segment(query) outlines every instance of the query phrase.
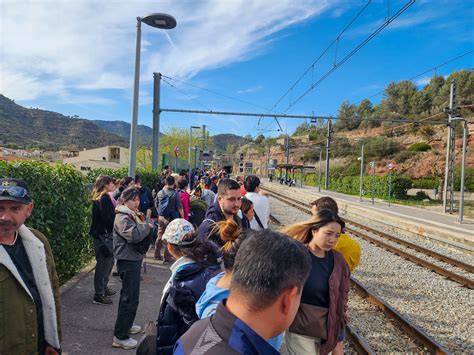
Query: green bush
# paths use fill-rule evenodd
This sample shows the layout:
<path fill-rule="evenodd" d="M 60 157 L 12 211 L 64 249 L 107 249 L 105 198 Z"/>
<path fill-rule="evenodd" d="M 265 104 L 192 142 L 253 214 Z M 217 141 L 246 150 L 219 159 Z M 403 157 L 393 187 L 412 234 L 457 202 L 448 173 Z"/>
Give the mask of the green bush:
<path fill-rule="evenodd" d="M 334 177 L 334 176 L 330 178 L 329 185 L 330 190 L 353 195 L 358 195 L 360 187 L 360 176 L 352 176 Z M 412 180 L 407 176 L 399 174 L 392 174 L 392 197 L 403 199 L 407 198 L 407 192 L 412 186 Z M 378 198 L 388 198 L 389 192 L 389 176 L 388 174 L 384 176 L 375 176 L 374 192 L 374 196 Z M 363 190 L 365 196 L 371 196 L 372 186 L 372 177 L 366 174 L 363 178 Z M 308 186 L 317 186 L 318 182 L 318 176 L 317 172 L 312 174 L 305 174 L 303 177 L 304 184 Z M 325 177 L 323 172 L 321 179 L 321 186 L 325 186 Z M 298 186 L 299 178 L 299 174 L 295 174 Z"/>
<path fill-rule="evenodd" d="M 427 151 L 431 149 L 431 146 L 428 144 L 424 142 L 417 142 L 419 143 L 415 143 L 409 146 L 408 149 L 409 151 L 418 152 L 422 152 Z"/>
<path fill-rule="evenodd" d="M 438 188 L 440 185 L 440 179 L 436 177 L 427 177 L 425 178 L 424 178 L 413 180 L 413 188 L 428 189 Z"/>
<path fill-rule="evenodd" d="M 99 169 L 94 169 L 89 172 L 86 178 L 88 183 L 94 183 L 96 179 L 99 175 L 107 175 L 112 177 L 118 179 L 128 176 L 128 168 L 116 169 L 109 169 L 101 168 Z M 142 169 L 137 169 L 136 174 L 140 176 L 142 180 L 142 186 L 148 187 L 152 191 L 155 183 L 158 182 L 160 174 L 159 172 L 154 172 Z"/>
<path fill-rule="evenodd" d="M 28 184 L 34 204 L 34 210 L 32 215 L 26 222 L 27 226 L 37 229 L 47 237 L 51 245 L 58 273 L 61 283 L 65 282 L 86 264 L 92 258 L 91 245 L 91 239 L 88 234 L 90 223 L 90 204 L 82 175 L 71 166 L 61 164 L 53 166 L 40 162 L 10 162 L 0 161 L 0 177 L 11 177 L 23 179 Z"/>
<path fill-rule="evenodd" d="M 421 200 L 430 199 L 430 197 L 423 191 L 418 191 L 417 193 L 416 191 L 415 199 L 417 200 Z"/>

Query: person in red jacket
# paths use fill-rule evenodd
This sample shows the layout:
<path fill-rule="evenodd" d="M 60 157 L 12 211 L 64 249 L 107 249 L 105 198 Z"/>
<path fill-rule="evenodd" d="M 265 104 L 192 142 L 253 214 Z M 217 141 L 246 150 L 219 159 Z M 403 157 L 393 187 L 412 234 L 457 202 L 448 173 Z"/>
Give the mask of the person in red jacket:
<path fill-rule="evenodd" d="M 183 216 L 185 220 L 189 220 L 190 202 L 190 196 L 186 190 L 188 183 L 187 179 L 183 178 L 182 178 L 178 180 L 178 189 L 180 197 L 182 202 L 183 208 Z"/>

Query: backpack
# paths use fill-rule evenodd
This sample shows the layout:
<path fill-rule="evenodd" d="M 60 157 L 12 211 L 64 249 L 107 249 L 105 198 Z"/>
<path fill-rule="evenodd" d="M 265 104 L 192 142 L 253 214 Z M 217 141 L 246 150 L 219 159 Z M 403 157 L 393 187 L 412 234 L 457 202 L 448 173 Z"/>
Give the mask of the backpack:
<path fill-rule="evenodd" d="M 158 199 L 158 215 L 161 216 L 174 219 L 179 217 L 179 212 L 173 210 L 174 206 L 171 206 L 170 203 L 171 198 L 176 196 L 177 192 L 175 190 L 172 195 L 167 195 L 169 194 L 164 193 L 164 196 L 160 199 Z"/>
<path fill-rule="evenodd" d="M 146 214 L 146 211 L 150 208 L 150 202 L 148 196 L 147 190 L 146 189 L 142 189 L 142 190 L 140 193 L 140 202 L 139 209 L 142 213 Z"/>

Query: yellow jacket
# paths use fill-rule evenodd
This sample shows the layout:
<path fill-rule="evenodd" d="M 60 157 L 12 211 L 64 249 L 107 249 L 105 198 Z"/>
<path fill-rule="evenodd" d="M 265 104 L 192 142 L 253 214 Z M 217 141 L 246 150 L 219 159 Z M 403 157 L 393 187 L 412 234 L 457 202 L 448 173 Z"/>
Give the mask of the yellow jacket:
<path fill-rule="evenodd" d="M 336 251 L 342 254 L 344 258 L 348 265 L 351 272 L 352 273 L 354 269 L 358 266 L 360 260 L 361 250 L 360 246 L 358 242 L 349 237 L 349 235 L 345 233 L 341 233 L 338 241 L 334 249 Z"/>

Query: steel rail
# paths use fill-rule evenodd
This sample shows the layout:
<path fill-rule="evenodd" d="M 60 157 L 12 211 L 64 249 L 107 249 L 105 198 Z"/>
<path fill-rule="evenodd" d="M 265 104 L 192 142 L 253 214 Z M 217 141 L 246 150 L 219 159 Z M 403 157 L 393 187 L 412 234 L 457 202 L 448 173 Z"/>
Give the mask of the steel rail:
<path fill-rule="evenodd" d="M 347 221 L 352 225 L 358 228 L 363 229 L 380 236 L 393 242 L 397 243 L 414 250 L 427 255 L 433 258 L 465 270 L 471 273 L 474 273 L 474 266 L 455 259 L 449 257 L 440 253 L 434 251 L 420 246 L 405 240 L 390 235 L 381 231 L 376 230 L 372 228 L 358 223 L 353 221 Z"/>
<path fill-rule="evenodd" d="M 355 278 L 351 275 L 351 285 L 362 295 L 390 318 L 396 321 L 402 328 L 405 332 L 418 341 L 431 352 L 437 354 L 449 354 L 449 351 L 419 328 L 388 304 L 366 288 Z"/>
<path fill-rule="evenodd" d="M 471 289 L 474 289 L 474 281 L 466 277 L 445 269 L 444 268 L 425 260 L 415 256 L 389 244 L 350 228 L 346 228 L 350 233 L 368 241 L 373 244 L 383 248 L 414 263 L 431 270 L 442 276 Z M 311 214 L 311 210 L 307 207 L 301 205 L 301 202 L 295 200 L 295 199 L 288 197 L 267 189 L 263 188 L 276 198 L 306 213 Z M 378 234 L 378 231 L 373 230 L 374 233 Z M 350 220 L 349 223 L 353 223 Z M 365 227 L 366 229 L 371 227 Z"/>
<path fill-rule="evenodd" d="M 356 350 L 357 354 L 360 354 L 375 355 L 376 353 L 370 346 L 356 331 L 353 327 L 348 324 L 346 327 L 347 335 L 353 345 L 354 349 Z"/>

